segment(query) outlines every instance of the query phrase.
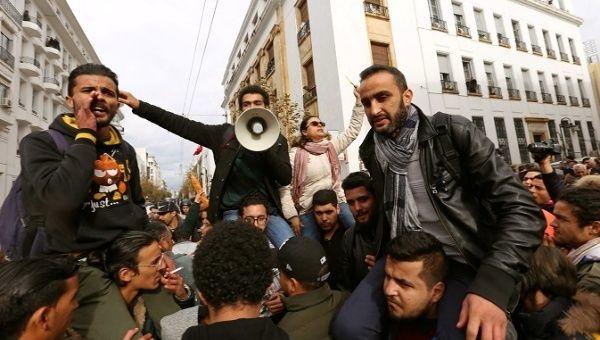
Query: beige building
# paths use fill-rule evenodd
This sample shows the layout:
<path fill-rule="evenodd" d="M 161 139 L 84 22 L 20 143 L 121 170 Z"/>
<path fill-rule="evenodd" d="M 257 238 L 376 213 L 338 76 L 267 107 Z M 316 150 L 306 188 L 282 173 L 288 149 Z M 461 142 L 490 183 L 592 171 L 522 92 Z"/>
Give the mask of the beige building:
<path fill-rule="evenodd" d="M 0 0 L 0 186 L 0 203 L 4 198 L 20 171 L 19 143 L 24 136 L 33 131 L 45 130 L 57 114 L 69 111 L 65 102 L 67 91 L 67 78 L 70 71 L 78 65 L 89 62 L 100 62 L 97 55 L 65 0 Z"/>

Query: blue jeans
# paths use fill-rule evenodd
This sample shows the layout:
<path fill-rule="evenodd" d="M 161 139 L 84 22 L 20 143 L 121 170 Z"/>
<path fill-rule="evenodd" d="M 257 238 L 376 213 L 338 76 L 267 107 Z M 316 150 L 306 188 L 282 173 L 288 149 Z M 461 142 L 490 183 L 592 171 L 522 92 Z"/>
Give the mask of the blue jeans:
<path fill-rule="evenodd" d="M 269 219 L 266 230 L 266 235 L 273 244 L 278 250 L 282 244 L 290 238 L 294 236 L 294 234 L 291 228 L 285 219 L 276 214 L 270 214 Z M 223 212 L 223 220 L 228 221 L 234 221 L 239 219 L 239 215 L 237 210 L 228 210 Z"/>
<path fill-rule="evenodd" d="M 322 240 L 321 239 L 321 232 L 319 227 L 315 219 L 314 214 L 312 208 L 311 210 L 299 216 L 302 224 L 302 236 L 308 237 L 318 241 Z M 340 207 L 339 222 L 344 231 L 355 225 L 355 221 L 347 203 L 345 202 L 339 204 Z"/>

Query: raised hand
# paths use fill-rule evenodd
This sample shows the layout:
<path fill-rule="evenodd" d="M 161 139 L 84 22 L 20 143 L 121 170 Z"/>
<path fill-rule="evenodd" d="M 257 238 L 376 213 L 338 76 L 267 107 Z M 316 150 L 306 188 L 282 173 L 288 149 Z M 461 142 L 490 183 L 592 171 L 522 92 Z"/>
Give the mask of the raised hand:
<path fill-rule="evenodd" d="M 94 114 L 91 109 L 92 102 L 98 97 L 98 93 L 95 91 L 93 91 L 90 97 L 84 100 L 83 105 L 79 107 L 75 114 L 77 125 L 79 129 L 89 129 L 97 132 L 97 125 L 96 118 Z"/>
<path fill-rule="evenodd" d="M 119 93 L 118 101 L 123 104 L 127 105 L 134 110 L 139 108 L 139 100 L 133 96 L 130 92 L 120 90 Z"/>

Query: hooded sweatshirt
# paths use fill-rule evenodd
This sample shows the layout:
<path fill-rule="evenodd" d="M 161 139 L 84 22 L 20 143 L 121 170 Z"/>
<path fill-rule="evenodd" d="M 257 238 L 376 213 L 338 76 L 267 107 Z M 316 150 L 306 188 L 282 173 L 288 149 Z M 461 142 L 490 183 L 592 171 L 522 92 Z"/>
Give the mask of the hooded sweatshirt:
<path fill-rule="evenodd" d="M 51 136 L 46 131 L 34 132 L 23 138 L 20 147 L 23 201 L 27 215 L 27 226 L 45 227 L 47 238 L 47 251 L 51 253 L 68 253 L 81 252 L 96 249 L 112 241 L 122 233 L 129 230 L 141 230 L 147 222 L 147 215 L 142 207 L 144 200 L 141 191 L 138 167 L 133 147 L 125 142 L 118 131 L 111 126 L 108 140 L 100 141 L 93 130 L 77 128 L 75 119 L 71 114 L 58 115 L 49 127 L 62 133 L 69 145 L 64 154 L 60 153 Z"/>
<path fill-rule="evenodd" d="M 248 339 L 259 340 L 288 340 L 289 338 L 287 334 L 273 323 L 269 318 L 251 318 L 247 319 L 239 319 L 231 321 L 220 322 L 209 325 L 200 325 L 189 328 L 183 335 L 182 340 L 206 340 L 210 339 L 219 340 L 244 340 Z"/>

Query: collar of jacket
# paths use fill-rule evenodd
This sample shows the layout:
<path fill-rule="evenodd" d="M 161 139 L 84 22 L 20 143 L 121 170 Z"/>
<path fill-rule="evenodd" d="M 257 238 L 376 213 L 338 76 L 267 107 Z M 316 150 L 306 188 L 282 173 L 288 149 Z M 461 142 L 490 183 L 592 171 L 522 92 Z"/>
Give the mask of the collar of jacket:
<path fill-rule="evenodd" d="M 288 311 L 293 312 L 302 310 L 319 304 L 331 297 L 332 293 L 331 289 L 326 282 L 323 286 L 309 292 L 289 297 L 284 297 L 283 301 Z"/>

